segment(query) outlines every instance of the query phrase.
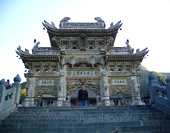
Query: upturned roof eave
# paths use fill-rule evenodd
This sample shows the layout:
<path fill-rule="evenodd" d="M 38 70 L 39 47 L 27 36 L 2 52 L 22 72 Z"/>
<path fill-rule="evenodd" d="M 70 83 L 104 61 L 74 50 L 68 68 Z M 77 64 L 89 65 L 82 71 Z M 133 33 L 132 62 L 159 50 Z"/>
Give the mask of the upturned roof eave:
<path fill-rule="evenodd" d="M 59 59 L 60 55 L 40 55 L 26 54 L 21 53 L 20 55 L 19 53 L 19 55 L 23 62 L 31 61 L 32 62 L 43 61 L 41 62 L 48 61 L 46 62 L 53 61 L 59 61 Z M 17 53 L 18 55 L 18 51 L 16 51 Z"/>
<path fill-rule="evenodd" d="M 117 32 L 120 27 L 115 28 L 117 29 L 113 28 L 115 29 L 57 29 L 47 28 L 48 35 L 49 34 L 58 35 L 62 36 L 63 35 L 78 35 L 82 33 L 86 34 L 87 35 L 91 35 L 95 36 L 96 35 L 109 36 L 113 34 L 117 33 Z"/>
<path fill-rule="evenodd" d="M 121 60 L 122 62 L 122 60 L 127 61 L 140 61 L 141 62 L 146 54 L 149 52 L 147 51 L 145 52 L 140 54 L 136 54 L 122 55 L 107 55 L 107 61 L 117 61 Z"/>

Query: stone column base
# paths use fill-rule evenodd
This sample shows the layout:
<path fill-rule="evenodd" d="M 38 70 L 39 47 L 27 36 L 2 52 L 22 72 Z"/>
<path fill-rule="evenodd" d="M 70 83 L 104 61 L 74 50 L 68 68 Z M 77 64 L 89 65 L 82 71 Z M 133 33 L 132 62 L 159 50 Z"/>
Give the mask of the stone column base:
<path fill-rule="evenodd" d="M 27 96 L 24 100 L 23 106 L 26 107 L 34 107 L 35 106 L 34 102 L 34 98 L 27 98 Z"/>
<path fill-rule="evenodd" d="M 108 97 L 101 97 L 101 99 L 103 106 L 110 106 L 110 98 Z"/>
<path fill-rule="evenodd" d="M 142 98 L 138 98 L 134 99 L 132 97 L 132 105 L 144 105 L 146 104 L 142 102 L 141 99 Z"/>

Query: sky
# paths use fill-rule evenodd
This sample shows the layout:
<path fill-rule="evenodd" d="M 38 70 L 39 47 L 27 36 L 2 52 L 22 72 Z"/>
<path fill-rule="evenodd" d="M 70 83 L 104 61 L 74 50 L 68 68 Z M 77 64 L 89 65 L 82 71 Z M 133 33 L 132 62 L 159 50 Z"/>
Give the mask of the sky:
<path fill-rule="evenodd" d="M 100 17 L 104 20 L 106 24 L 107 29 L 113 21 L 114 24 L 120 20 L 123 22 L 122 29 L 123 30 L 119 30 L 116 39 L 114 46 L 117 47 L 123 47 L 127 45 L 125 43 L 128 38 L 130 44 L 135 50 L 139 48 L 141 50 L 147 47 L 149 50 L 148 54 L 141 64 L 147 68 L 151 71 L 162 72 L 170 72 L 170 64 L 169 60 L 170 46 L 170 0 L 0 0 L 0 69 L 0 79 L 10 79 L 11 83 L 13 83 L 13 79 L 18 73 L 20 76 L 23 83 L 26 80 L 24 76 L 25 67 L 21 59 L 17 58 L 17 55 L 15 51 L 20 44 L 22 50 L 28 49 L 32 54 L 32 49 L 34 45 L 34 39 L 40 42 L 40 47 L 50 47 L 50 43 L 48 35 L 46 30 L 43 30 L 42 22 L 45 20 L 50 23 L 53 22 L 58 29 L 61 18 L 68 17 L 72 18 L 68 22 L 97 22 L 93 19 L 96 17 Z"/>

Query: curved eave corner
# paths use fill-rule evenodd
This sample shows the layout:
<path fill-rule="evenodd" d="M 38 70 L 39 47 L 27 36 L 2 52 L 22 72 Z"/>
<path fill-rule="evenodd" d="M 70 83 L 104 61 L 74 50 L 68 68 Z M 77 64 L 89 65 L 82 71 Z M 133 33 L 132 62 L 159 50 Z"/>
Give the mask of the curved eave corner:
<path fill-rule="evenodd" d="M 108 60 L 106 61 L 137 61 L 142 62 L 142 61 L 144 57 L 149 51 L 149 50 L 145 51 L 144 51 L 140 53 L 131 54 L 127 55 L 107 55 L 106 59 Z"/>
<path fill-rule="evenodd" d="M 24 54 L 21 53 L 20 55 L 18 51 L 15 52 L 20 56 L 20 57 L 24 63 L 28 61 L 34 62 L 39 61 L 45 62 L 48 61 L 46 62 L 51 61 L 57 61 L 57 63 L 60 59 L 60 56 L 58 55 L 34 55 L 28 54 L 30 55 Z"/>

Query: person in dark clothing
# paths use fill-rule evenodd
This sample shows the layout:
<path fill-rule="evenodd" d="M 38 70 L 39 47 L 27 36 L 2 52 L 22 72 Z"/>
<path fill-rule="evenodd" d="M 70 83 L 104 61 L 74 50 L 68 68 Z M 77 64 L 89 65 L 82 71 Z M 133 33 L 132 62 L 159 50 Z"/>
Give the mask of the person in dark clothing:
<path fill-rule="evenodd" d="M 88 101 L 88 93 L 86 89 L 85 91 L 85 84 L 83 84 L 82 83 L 81 88 L 78 93 L 79 105 L 80 106 L 88 106 L 87 99 Z"/>

